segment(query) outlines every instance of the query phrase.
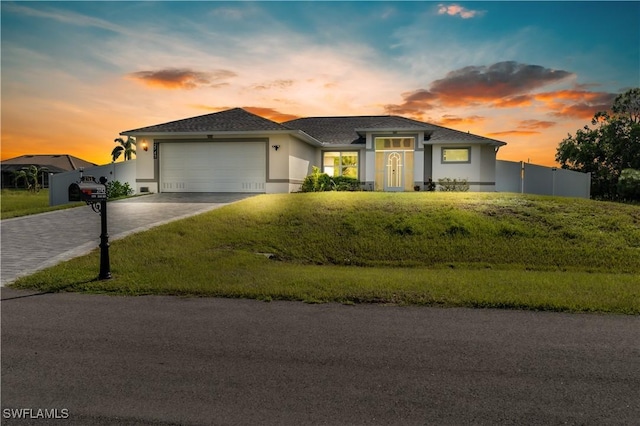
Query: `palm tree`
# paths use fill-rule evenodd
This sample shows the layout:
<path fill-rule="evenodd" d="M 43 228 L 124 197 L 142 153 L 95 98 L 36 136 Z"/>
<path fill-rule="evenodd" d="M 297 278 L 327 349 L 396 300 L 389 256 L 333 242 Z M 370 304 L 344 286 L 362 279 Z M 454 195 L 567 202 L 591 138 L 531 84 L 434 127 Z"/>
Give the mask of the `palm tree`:
<path fill-rule="evenodd" d="M 115 147 L 111 153 L 113 162 L 117 160 L 122 153 L 124 153 L 124 161 L 131 160 L 133 154 L 137 154 L 135 149 L 136 143 L 135 139 L 129 136 L 126 141 L 121 138 L 116 138 L 113 142 L 121 144 Z"/>

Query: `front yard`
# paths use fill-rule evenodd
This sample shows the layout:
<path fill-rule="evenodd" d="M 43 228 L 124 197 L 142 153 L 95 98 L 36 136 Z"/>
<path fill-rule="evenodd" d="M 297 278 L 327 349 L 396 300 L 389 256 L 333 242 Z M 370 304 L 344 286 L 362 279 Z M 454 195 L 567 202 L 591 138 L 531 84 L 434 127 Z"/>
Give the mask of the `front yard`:
<path fill-rule="evenodd" d="M 640 314 L 640 207 L 575 199 L 505 194 L 441 193 L 329 193 L 261 195 L 199 216 L 175 222 L 113 243 L 111 249 L 113 280 L 97 281 L 98 251 L 18 281 L 14 286 L 49 291 L 81 291 L 130 295 L 163 294 L 297 300 L 311 302 L 380 303 L 507 308 Z"/>

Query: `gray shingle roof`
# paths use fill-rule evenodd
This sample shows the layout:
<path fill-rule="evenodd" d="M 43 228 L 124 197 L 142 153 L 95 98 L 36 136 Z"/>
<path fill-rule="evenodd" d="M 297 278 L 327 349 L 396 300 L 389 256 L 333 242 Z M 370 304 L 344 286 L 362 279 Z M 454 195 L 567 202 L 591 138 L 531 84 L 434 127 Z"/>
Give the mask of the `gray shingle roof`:
<path fill-rule="evenodd" d="M 427 123 L 398 116 L 346 116 L 342 117 L 313 117 L 297 119 L 282 123 L 289 128 L 301 130 L 318 140 L 326 144 L 342 144 L 365 143 L 360 133 L 366 130 L 401 130 L 424 131 L 427 139 L 432 143 L 436 142 L 453 143 L 486 143 L 494 145 L 504 145 L 504 142 Z"/>
<path fill-rule="evenodd" d="M 76 170 L 81 167 L 91 167 L 97 165 L 74 156 L 61 154 L 62 155 L 25 155 L 1 161 L 4 171 L 5 167 L 9 171 L 9 165 L 25 166 L 34 165 L 41 167 L 46 166 L 52 172 Z"/>
<path fill-rule="evenodd" d="M 236 108 L 228 110 L 169 122 L 126 131 L 121 133 L 124 135 L 138 133 L 180 133 L 203 132 L 232 131 L 252 131 L 287 130 L 287 128 L 277 123 L 259 116 L 251 113 L 241 108 Z"/>
<path fill-rule="evenodd" d="M 252 132 L 267 131 L 301 131 L 323 144 L 333 145 L 346 144 L 359 144 L 364 143 L 363 132 L 379 130 L 389 131 L 393 130 L 424 131 L 431 143 L 486 143 L 494 145 L 505 145 L 503 142 L 399 116 L 357 116 L 313 117 L 296 119 L 279 124 L 249 112 L 241 108 L 236 108 L 228 110 L 126 131 L 120 134 L 127 135 L 162 133 Z"/>
<path fill-rule="evenodd" d="M 411 120 L 396 116 L 343 116 L 341 117 L 313 117 L 296 119 L 282 123 L 284 125 L 292 129 L 301 130 L 309 135 L 322 142 L 328 144 L 336 144 L 365 143 L 359 131 L 376 129 L 419 130 L 425 130 L 427 131 L 431 129 L 428 124 Z"/>

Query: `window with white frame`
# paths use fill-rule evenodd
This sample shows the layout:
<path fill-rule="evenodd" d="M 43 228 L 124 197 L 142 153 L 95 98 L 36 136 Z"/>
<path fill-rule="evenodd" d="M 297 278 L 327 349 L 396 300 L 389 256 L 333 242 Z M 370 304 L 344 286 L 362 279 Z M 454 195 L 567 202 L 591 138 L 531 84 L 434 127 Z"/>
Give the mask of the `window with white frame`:
<path fill-rule="evenodd" d="M 442 163 L 470 163 L 471 161 L 470 150 L 472 149 L 469 147 L 464 147 L 460 148 L 456 147 L 457 148 L 442 148 Z"/>
<path fill-rule="evenodd" d="M 345 176 L 357 179 L 358 177 L 358 152 L 344 151 L 336 151 L 334 152 L 324 152 L 323 157 L 323 172 L 333 177 L 336 176 Z"/>

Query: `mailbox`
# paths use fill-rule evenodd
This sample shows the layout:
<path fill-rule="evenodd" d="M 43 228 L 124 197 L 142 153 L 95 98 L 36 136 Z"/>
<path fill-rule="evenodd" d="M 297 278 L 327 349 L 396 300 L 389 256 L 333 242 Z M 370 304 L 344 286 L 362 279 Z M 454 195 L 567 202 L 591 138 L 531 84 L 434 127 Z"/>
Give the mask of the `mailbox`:
<path fill-rule="evenodd" d="M 80 182 L 71 184 L 68 189 L 68 195 L 69 201 L 84 201 L 88 202 L 97 201 L 102 201 L 107 199 L 106 184 L 96 182 L 92 176 L 83 176 Z"/>

